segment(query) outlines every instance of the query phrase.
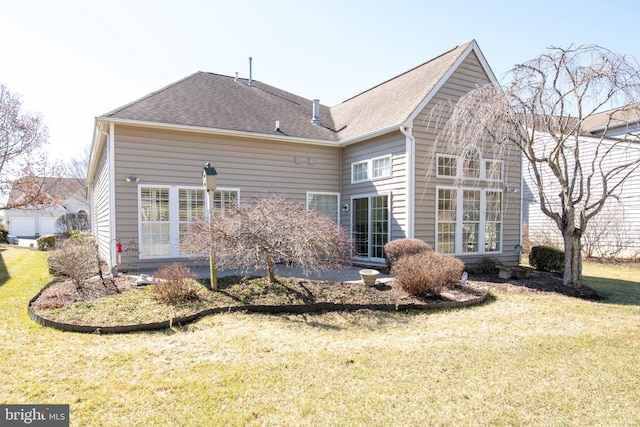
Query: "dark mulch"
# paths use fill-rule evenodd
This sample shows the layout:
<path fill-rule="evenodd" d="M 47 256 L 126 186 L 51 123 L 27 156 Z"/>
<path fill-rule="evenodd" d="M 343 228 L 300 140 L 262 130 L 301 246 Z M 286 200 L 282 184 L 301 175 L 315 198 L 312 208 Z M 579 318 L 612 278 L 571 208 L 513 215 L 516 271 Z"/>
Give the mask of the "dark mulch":
<path fill-rule="evenodd" d="M 563 285 L 562 278 L 554 274 L 550 273 L 533 270 L 529 279 L 500 279 L 496 273 L 490 274 L 478 274 L 471 276 L 469 280 L 476 284 L 486 286 L 490 288 L 507 292 L 552 292 L 582 299 L 596 301 L 605 299 L 594 290 L 586 286 L 579 288 L 570 287 Z"/>
<path fill-rule="evenodd" d="M 564 286 L 560 277 L 551 273 L 532 271 L 529 279 L 500 279 L 497 274 L 474 274 L 469 277 L 468 286 L 459 286 L 445 291 L 441 297 L 417 298 L 406 293 L 393 281 L 378 284 L 374 287 L 368 287 L 358 283 L 340 283 L 338 287 L 335 283 L 311 281 L 307 279 L 291 278 L 287 279 L 281 278 L 278 286 L 265 288 L 258 292 L 254 289 L 249 289 L 241 283 L 221 285 L 221 291 L 238 302 L 272 305 L 309 303 L 323 301 L 330 301 L 338 303 L 389 304 L 425 303 L 443 301 L 462 301 L 477 296 L 480 289 L 485 288 L 509 292 L 552 292 L 588 300 L 602 300 L 603 298 L 594 290 L 585 286 L 578 288 Z M 128 275 L 120 275 L 116 277 L 106 276 L 104 281 L 97 277 L 87 280 L 80 290 L 69 279 L 59 277 L 54 279 L 42 292 L 31 308 L 37 310 L 67 306 L 77 302 L 88 301 L 136 288 L 136 278 Z"/>
<path fill-rule="evenodd" d="M 65 277 L 56 277 L 43 289 L 39 297 L 32 303 L 32 308 L 37 310 L 39 309 L 56 308 L 71 305 L 78 302 L 94 300 L 106 296 L 124 292 L 136 287 L 136 279 L 128 275 L 120 275 L 116 277 L 109 275 L 103 280 L 96 276 L 85 281 L 82 287 L 78 289 L 71 280 Z"/>

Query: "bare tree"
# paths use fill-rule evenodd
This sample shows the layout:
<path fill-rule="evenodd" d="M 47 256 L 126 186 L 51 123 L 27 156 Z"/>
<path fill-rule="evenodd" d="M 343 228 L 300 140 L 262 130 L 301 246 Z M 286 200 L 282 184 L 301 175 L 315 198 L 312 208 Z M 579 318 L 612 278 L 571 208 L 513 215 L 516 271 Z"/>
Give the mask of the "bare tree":
<path fill-rule="evenodd" d="M 86 144 L 82 149 L 82 151 L 77 153 L 74 157 L 71 157 L 66 165 L 66 175 L 70 177 L 85 180 L 86 178 L 89 162 L 91 146 Z"/>
<path fill-rule="evenodd" d="M 79 213 L 67 213 L 57 218 L 55 222 L 55 228 L 60 231 L 60 234 L 65 237 L 69 237 L 72 231 L 90 231 L 89 219 L 86 213 L 82 212 Z"/>
<path fill-rule="evenodd" d="M 460 150 L 460 143 L 490 143 L 503 150 L 516 146 L 526 159 L 524 170 L 528 169 L 533 179 L 542 212 L 553 220 L 562 234 L 565 254 L 563 284 L 575 287 L 582 286 L 581 239 L 589 221 L 601 211 L 608 199 L 619 197 L 623 182 L 640 167 L 640 154 L 637 137 L 630 133 L 612 139 L 606 137 L 607 130 L 630 116 L 640 117 L 638 109 L 640 98 L 640 68 L 635 59 L 619 55 L 598 46 L 572 46 L 568 48 L 551 48 L 539 57 L 514 67 L 506 76 L 506 83 L 503 88 L 492 85 L 482 86 L 466 94 L 456 103 L 441 104 L 434 116 L 441 117 L 444 110 L 452 114 L 439 137 L 455 150 Z M 601 133 L 587 134 L 590 119 L 600 112 L 614 106 L 622 106 L 607 111 Z M 616 162 L 609 161 L 613 155 L 619 156 Z M 628 114 L 628 109 L 636 109 L 635 114 Z"/>
<path fill-rule="evenodd" d="M 224 216 L 217 217 L 210 223 L 205 219 L 201 219 L 192 225 L 189 233 L 182 243 L 182 251 L 193 254 L 207 254 L 210 242 L 214 241 L 217 264 L 220 268 L 240 268 L 244 270 L 266 268 L 270 282 L 275 282 L 275 264 L 280 262 L 299 267 L 305 272 L 316 272 L 326 268 L 341 268 L 349 257 L 350 241 L 346 233 L 332 221 L 318 213 L 281 197 L 276 196 L 260 198 L 254 201 L 233 206 Z"/>
<path fill-rule="evenodd" d="M 52 181 L 44 178 L 53 176 L 59 173 L 58 167 L 49 165 L 47 156 L 39 151 L 48 141 L 48 131 L 40 115 L 23 112 L 21 99 L 4 85 L 0 83 L 0 193 L 6 197 L 13 191 L 13 197 L 9 197 L 6 202 L 0 204 L 0 209 L 7 209 L 19 207 L 35 207 L 41 205 L 49 205 L 55 203 L 55 195 L 51 190 Z"/>

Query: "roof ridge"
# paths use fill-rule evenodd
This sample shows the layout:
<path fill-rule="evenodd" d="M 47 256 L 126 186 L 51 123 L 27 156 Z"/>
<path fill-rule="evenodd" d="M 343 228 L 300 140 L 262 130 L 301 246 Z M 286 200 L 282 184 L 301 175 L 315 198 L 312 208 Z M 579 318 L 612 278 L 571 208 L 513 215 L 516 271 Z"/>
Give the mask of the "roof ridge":
<path fill-rule="evenodd" d="M 341 104 L 345 103 L 354 99 L 381 86 L 399 78 L 411 72 L 444 56 L 454 51 L 462 46 L 468 45 L 473 42 L 471 41 L 454 47 L 445 52 L 442 53 L 410 69 L 403 72 L 380 83 L 353 96 L 345 100 L 340 103 Z"/>

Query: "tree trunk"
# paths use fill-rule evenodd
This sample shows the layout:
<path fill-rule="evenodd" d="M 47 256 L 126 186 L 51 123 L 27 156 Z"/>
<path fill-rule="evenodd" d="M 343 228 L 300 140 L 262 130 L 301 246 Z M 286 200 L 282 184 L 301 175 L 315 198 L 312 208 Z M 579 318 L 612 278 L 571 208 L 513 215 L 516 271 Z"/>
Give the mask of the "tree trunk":
<path fill-rule="evenodd" d="M 582 262 L 581 237 L 572 226 L 568 231 L 566 228 L 563 232 L 565 258 L 563 278 L 563 284 L 571 287 L 578 288 L 582 286 Z"/>
<path fill-rule="evenodd" d="M 269 279 L 269 283 L 274 283 L 275 281 L 275 276 L 274 265 L 273 260 L 270 254 L 267 254 L 266 257 L 267 263 L 267 267 Z"/>

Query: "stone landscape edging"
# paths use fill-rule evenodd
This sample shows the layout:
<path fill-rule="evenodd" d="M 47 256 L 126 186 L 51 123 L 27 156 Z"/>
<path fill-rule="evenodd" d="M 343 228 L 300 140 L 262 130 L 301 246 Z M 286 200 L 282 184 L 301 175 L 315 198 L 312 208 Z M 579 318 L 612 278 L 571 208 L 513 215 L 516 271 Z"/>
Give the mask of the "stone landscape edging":
<path fill-rule="evenodd" d="M 29 301 L 28 312 L 32 320 L 41 325 L 68 332 L 93 333 L 102 333 L 109 334 L 139 332 L 168 329 L 176 325 L 185 325 L 205 316 L 222 313 L 243 311 L 257 313 L 282 314 L 288 313 L 295 314 L 301 314 L 319 312 L 368 310 L 381 311 L 400 311 L 457 308 L 479 304 L 485 301 L 490 292 L 487 288 L 481 296 L 462 301 L 445 301 L 421 304 L 345 304 L 326 302 L 292 305 L 251 305 L 219 307 L 207 309 L 192 315 L 179 317 L 159 322 L 111 326 L 83 325 L 60 322 L 43 317 L 32 310 L 32 305 L 47 287 L 48 285 Z"/>

